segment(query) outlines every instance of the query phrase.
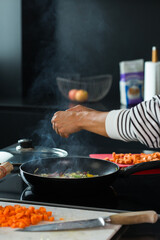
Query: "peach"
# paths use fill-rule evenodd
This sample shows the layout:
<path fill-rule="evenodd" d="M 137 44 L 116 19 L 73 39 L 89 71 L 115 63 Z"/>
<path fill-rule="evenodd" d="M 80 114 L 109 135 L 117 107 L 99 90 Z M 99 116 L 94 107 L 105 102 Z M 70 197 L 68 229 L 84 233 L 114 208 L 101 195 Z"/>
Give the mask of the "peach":
<path fill-rule="evenodd" d="M 79 102 L 84 102 L 88 100 L 88 92 L 85 90 L 81 89 L 77 91 L 75 95 L 75 100 Z"/>
<path fill-rule="evenodd" d="M 76 100 L 75 97 L 76 94 L 78 90 L 76 89 L 71 89 L 68 93 L 68 95 L 69 99 L 73 101 Z"/>

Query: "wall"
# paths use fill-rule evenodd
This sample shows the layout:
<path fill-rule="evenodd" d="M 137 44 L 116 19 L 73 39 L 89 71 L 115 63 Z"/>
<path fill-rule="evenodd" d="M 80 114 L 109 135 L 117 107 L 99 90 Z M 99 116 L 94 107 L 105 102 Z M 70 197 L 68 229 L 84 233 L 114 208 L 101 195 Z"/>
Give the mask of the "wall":
<path fill-rule="evenodd" d="M 21 70 L 21 0 L 1 0 L 0 3 L 0 99 L 14 98 L 21 98 L 22 91 Z"/>
<path fill-rule="evenodd" d="M 114 81 L 109 95 L 114 99 L 119 97 L 119 62 L 123 60 L 131 60 L 141 58 L 145 60 L 150 60 L 151 56 L 151 49 L 154 44 L 159 48 L 159 44 L 160 32 L 158 24 L 160 21 L 159 8 L 160 10 L 160 2 L 155 0 L 146 2 L 145 0 L 128 2 L 125 0 L 118 1 L 104 0 L 66 0 L 43 0 L 27 1 L 23 0 L 23 47 L 24 54 L 23 59 L 24 67 L 23 69 L 25 85 L 32 89 L 31 95 L 41 98 L 45 97 L 49 94 L 53 94 L 56 98 L 57 90 L 55 80 L 56 75 L 60 73 L 79 73 L 84 76 L 108 73 L 112 74 Z"/>
<path fill-rule="evenodd" d="M 38 100 L 45 101 L 52 96 L 53 106 L 58 93 L 55 78 L 59 73 L 79 73 L 83 75 L 90 75 L 108 73 L 113 74 L 113 85 L 109 96 L 115 99 L 119 97 L 119 61 L 139 58 L 150 59 L 152 45 L 159 47 L 160 30 L 157 24 L 160 20 L 159 10 L 160 4 L 158 1 L 147 2 L 143 0 L 128 3 L 124 0 L 114 2 L 109 0 L 27 0 L 22 0 L 22 20 L 23 68 L 23 96 Z M 55 140 L 57 146 L 66 148 L 70 153 L 83 154 L 88 154 L 88 152 L 111 152 L 118 148 L 122 152 L 126 149 L 131 149 L 136 151 L 144 147 L 138 143 L 125 143 L 108 139 L 86 132 L 79 133 L 72 136 L 68 139 L 63 140 L 52 131 L 50 121 L 51 117 L 44 114 L 11 110 L 8 112 L 2 110 L 0 115 L 1 121 L 1 132 L 2 138 L 0 144 L 1 148 L 16 142 L 19 138 L 28 137 L 33 137 L 33 129 L 36 133 L 38 140 L 44 144 L 47 137 L 46 130 L 51 140 Z M 0 19 L 5 19 L 5 22 L 0 20 L 0 33 L 2 33 L 0 39 L 0 94 L 4 93 L 6 99 L 13 97 L 12 94 L 18 96 L 21 90 L 20 68 L 21 66 L 20 58 L 21 54 L 20 29 L 20 15 L 21 9 L 18 0 L 0 0 L 0 4 L 4 4 L 2 9 L 0 5 Z M 106 100 L 105 109 L 110 110 L 114 102 Z M 11 12 L 15 10 L 16 15 L 11 19 Z M 2 68 L 6 75 L 2 79 Z M 97 109 L 103 108 L 99 104 Z M 66 105 L 63 102 L 63 110 Z M 51 114 L 53 115 L 55 108 Z"/>

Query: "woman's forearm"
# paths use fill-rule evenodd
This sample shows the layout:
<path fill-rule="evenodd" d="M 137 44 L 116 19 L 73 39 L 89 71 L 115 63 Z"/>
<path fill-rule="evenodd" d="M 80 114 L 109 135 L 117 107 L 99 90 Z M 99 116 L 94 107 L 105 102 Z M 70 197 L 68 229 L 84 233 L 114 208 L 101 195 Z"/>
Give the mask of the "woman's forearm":
<path fill-rule="evenodd" d="M 82 112 L 77 115 L 77 123 L 80 129 L 86 130 L 103 136 L 108 137 L 108 135 L 106 131 L 105 125 L 105 121 L 108 114 L 108 112 L 91 111 L 89 112 Z"/>
<path fill-rule="evenodd" d="M 113 110 L 109 112 L 104 112 L 98 111 L 84 107 L 85 106 L 78 105 L 66 111 L 60 111 L 55 113 L 51 121 L 54 130 L 61 136 L 67 138 L 71 134 L 77 132 L 81 130 L 85 130 L 104 136 L 114 139 L 126 141 L 140 141 L 141 143 L 153 148 L 157 148 L 160 147 L 160 95 L 156 95 L 151 100 L 143 102 L 134 107 L 130 109 L 125 109 Z"/>
<path fill-rule="evenodd" d="M 67 138 L 70 134 L 72 134 L 81 130 L 85 130 L 104 136 L 108 137 L 108 135 L 106 132 L 105 126 L 105 122 L 108 112 L 101 112 L 94 110 L 90 111 L 89 112 L 87 108 L 87 111 L 60 111 L 55 113 L 51 121 L 54 130 L 60 135 Z"/>

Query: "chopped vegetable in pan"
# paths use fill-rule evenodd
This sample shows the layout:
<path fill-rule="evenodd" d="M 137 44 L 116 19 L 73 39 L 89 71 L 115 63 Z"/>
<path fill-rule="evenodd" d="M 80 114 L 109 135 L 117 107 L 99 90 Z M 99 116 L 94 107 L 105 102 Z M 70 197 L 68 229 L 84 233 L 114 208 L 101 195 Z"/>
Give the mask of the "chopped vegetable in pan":
<path fill-rule="evenodd" d="M 85 172 L 75 171 L 77 172 L 67 173 L 56 173 L 58 172 L 54 173 L 50 174 L 51 173 L 47 174 L 46 173 L 38 174 L 43 177 L 48 177 L 53 178 L 51 177 L 58 178 L 85 178 L 96 177 L 99 175 L 95 175 L 88 173 L 90 172 Z"/>

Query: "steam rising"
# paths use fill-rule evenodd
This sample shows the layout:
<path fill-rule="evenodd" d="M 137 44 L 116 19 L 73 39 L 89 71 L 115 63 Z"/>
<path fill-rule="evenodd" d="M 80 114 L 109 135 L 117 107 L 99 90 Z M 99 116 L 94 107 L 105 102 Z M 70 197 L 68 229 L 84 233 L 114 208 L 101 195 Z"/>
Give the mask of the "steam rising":
<path fill-rule="evenodd" d="M 24 1 L 26 16 L 28 20 L 28 10 L 32 17 L 32 22 L 27 29 L 25 36 L 31 36 L 30 42 L 33 48 L 28 50 L 34 53 L 30 62 L 28 61 L 32 68 L 31 72 L 33 80 L 28 97 L 31 102 L 41 103 L 45 105 L 50 104 L 57 107 L 57 111 L 59 109 L 65 110 L 65 104 L 66 102 L 58 90 L 55 77 L 68 75 L 79 74 L 82 76 L 91 76 L 106 73 L 106 63 L 108 59 L 107 52 L 106 43 L 110 34 L 110 30 L 107 17 L 105 1 L 102 3 L 95 0 L 80 1 L 70 0 L 46 0 L 42 1 L 38 0 L 32 1 Z M 69 154 L 80 155 L 84 155 L 87 153 L 86 144 L 84 148 L 84 143 L 87 142 L 87 135 L 82 133 L 78 134 L 74 134 L 67 139 L 63 139 L 54 132 L 51 126 L 50 120 L 54 113 L 55 112 L 51 112 L 46 115 L 44 119 L 40 121 L 36 129 L 33 133 L 33 137 L 38 145 L 50 147 L 58 147 L 69 151 Z"/>
<path fill-rule="evenodd" d="M 45 118 L 39 121 L 38 125 L 34 132 L 33 133 L 33 138 L 36 139 L 37 144 L 40 146 L 52 147 L 52 148 L 57 146 L 58 142 L 58 140 L 52 129 L 51 122 L 51 116 L 50 114 L 46 114 Z"/>
<path fill-rule="evenodd" d="M 91 76 L 106 73 L 106 69 L 107 55 L 106 43 L 109 36 L 110 32 L 104 5 L 98 1 L 88 0 L 89 1 L 61 0 L 46 0 L 40 3 L 40 0 L 35 0 L 34 3 L 24 3 L 28 5 L 28 9 L 34 8 L 33 13 L 36 11 L 37 17 L 36 25 L 31 26 L 34 35 L 34 39 L 36 42 L 36 55 L 33 63 L 34 79 L 29 95 L 30 99 L 41 102 L 45 100 L 52 99 L 55 101 L 59 102 L 64 100 L 59 91 L 55 80 L 57 76 L 63 76 L 67 74 L 71 75 L 75 74 L 79 74 L 82 76 Z"/>
<path fill-rule="evenodd" d="M 88 150 L 85 143 L 90 140 L 88 136 L 87 138 L 87 132 L 81 132 L 73 134 L 67 139 L 60 137 L 62 136 L 57 135 L 55 131 L 52 129 L 51 120 L 53 113 L 49 113 L 45 115 L 45 118 L 39 121 L 37 126 L 32 135 L 32 138 L 38 147 L 39 146 L 50 148 L 59 148 L 67 151 L 69 155 L 78 155 L 82 156 L 88 154 Z M 43 154 L 38 155 L 36 152 L 36 154 L 31 160 L 37 159 L 41 159 L 42 155 Z M 53 155 L 51 154 L 47 155 L 47 152 L 46 155 L 44 153 L 43 156 L 45 157 Z"/>

